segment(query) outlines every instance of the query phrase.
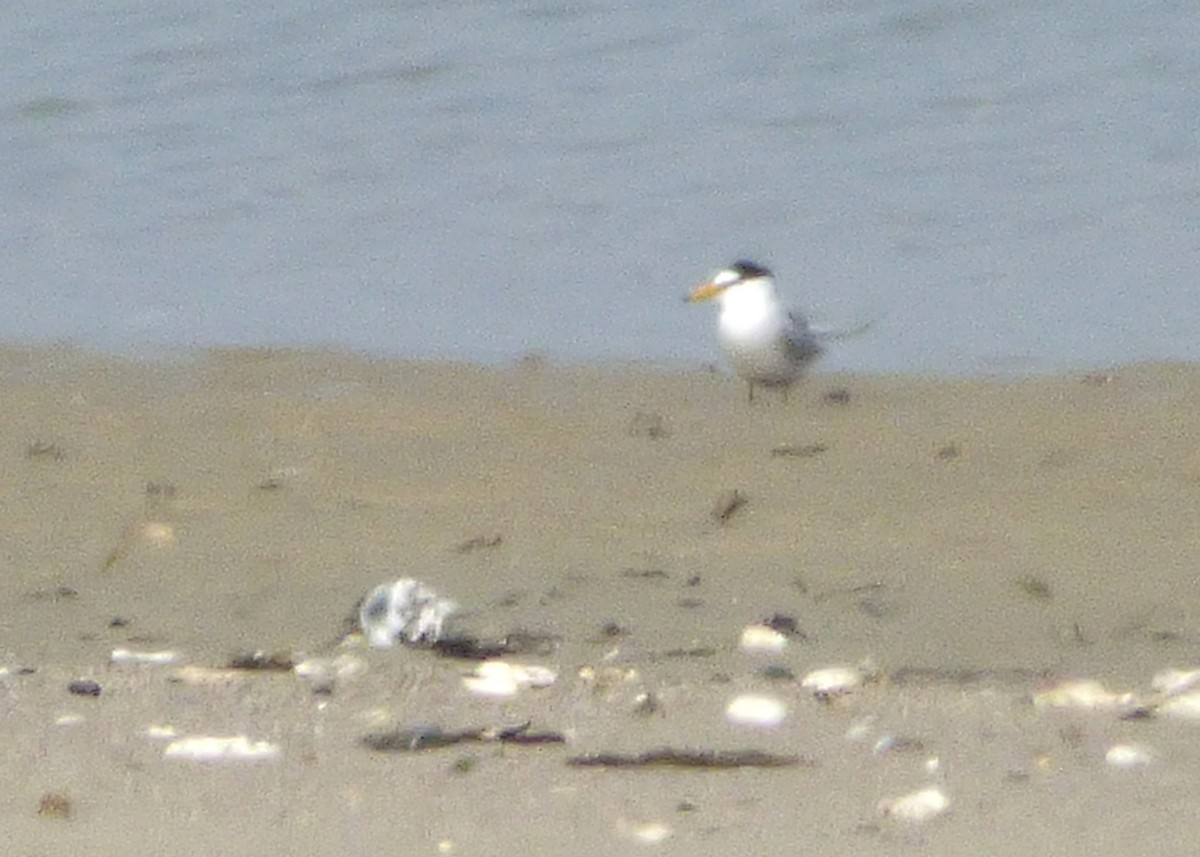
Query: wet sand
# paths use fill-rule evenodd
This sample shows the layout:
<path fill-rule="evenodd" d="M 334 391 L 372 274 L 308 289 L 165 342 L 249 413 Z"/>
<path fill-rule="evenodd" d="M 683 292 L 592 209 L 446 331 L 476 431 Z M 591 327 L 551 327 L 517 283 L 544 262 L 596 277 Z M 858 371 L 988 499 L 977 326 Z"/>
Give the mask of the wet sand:
<path fill-rule="evenodd" d="M 15 853 L 172 854 L 665 854 L 796 853 L 1191 854 L 1193 803 L 1200 784 L 1200 723 L 1035 709 L 1029 695 L 1057 678 L 1093 676 L 1115 690 L 1144 690 L 1158 669 L 1199 664 L 1200 366 L 1150 365 L 1050 378 L 960 381 L 816 375 L 790 396 L 746 404 L 743 386 L 720 373 L 633 367 L 557 367 L 535 360 L 502 369 L 372 360 L 326 352 L 236 350 L 148 366 L 66 349 L 0 350 L 0 395 L 7 406 L 0 455 L 5 573 L 0 579 L 4 794 L 0 812 Z M 471 665 L 419 649 L 371 650 L 339 639 L 346 615 L 373 585 L 404 576 L 418 578 L 466 607 L 463 624 L 491 639 L 519 630 L 548 638 L 547 650 L 521 659 L 557 670 L 555 685 L 500 701 L 469 695 L 459 681 Z M 173 681 L 175 666 L 109 664 L 116 648 L 179 652 L 182 664 L 218 667 L 239 651 L 353 657 L 365 668 L 324 694 L 291 672 L 238 674 L 199 684 Z M 569 757 L 598 752 L 640 753 L 662 747 L 792 753 L 804 764 L 772 770 L 618 770 L 568 767 Z M 565 736 L 566 745 L 470 744 L 417 753 L 379 753 L 361 746 L 362 736 L 391 726 L 508 727 L 524 723 Z M 163 758 L 166 739 L 145 734 L 149 727 L 273 742 L 280 756 L 270 761 L 200 763 Z M 872 664 L 878 680 L 828 705 L 801 689 L 798 679 L 818 666 Z M 949 813 L 923 825 L 880 819 L 878 801 L 935 783 L 951 798 Z M 724 705 L 744 692 L 768 693 L 787 704 L 788 720 L 773 731 L 729 725 Z M 774 616 L 796 620 L 785 651 L 772 657 L 738 651 L 742 628 Z M 1116 742 L 1146 744 L 1156 756 L 1144 769 L 1116 770 L 1103 757 Z M 70 694 L 69 681 L 95 680 L 100 696 Z M 742 503 L 722 517 L 714 512 L 736 491 Z"/>

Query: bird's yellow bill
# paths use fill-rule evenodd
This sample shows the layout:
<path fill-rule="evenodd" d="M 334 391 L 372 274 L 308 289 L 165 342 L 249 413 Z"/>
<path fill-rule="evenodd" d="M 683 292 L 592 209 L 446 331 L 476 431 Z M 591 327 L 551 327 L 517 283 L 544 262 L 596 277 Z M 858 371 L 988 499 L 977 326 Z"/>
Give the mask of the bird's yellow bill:
<path fill-rule="evenodd" d="M 712 282 L 708 282 L 694 288 L 688 296 L 687 300 L 690 302 L 698 302 L 708 300 L 723 292 L 726 287 Z"/>

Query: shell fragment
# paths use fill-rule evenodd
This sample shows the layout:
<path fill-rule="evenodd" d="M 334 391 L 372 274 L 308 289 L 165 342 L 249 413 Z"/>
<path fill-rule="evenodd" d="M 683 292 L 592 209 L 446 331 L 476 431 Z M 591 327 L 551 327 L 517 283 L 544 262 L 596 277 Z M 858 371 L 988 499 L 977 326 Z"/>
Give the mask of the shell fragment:
<path fill-rule="evenodd" d="M 164 758 L 204 762 L 229 761 L 256 761 L 276 758 L 280 751 L 277 745 L 264 741 L 252 741 L 243 735 L 227 737 L 207 736 L 189 736 L 174 740 L 164 750 Z"/>

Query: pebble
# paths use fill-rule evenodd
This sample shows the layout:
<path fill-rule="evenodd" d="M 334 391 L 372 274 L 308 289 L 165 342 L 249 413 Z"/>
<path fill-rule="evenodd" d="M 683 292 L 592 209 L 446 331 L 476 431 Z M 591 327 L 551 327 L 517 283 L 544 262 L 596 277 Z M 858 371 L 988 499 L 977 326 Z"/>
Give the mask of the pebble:
<path fill-rule="evenodd" d="M 94 680 L 86 679 L 77 679 L 68 683 L 67 689 L 71 694 L 85 696 L 100 697 L 102 690 L 100 684 Z"/>
<path fill-rule="evenodd" d="M 912 824 L 925 822 L 934 819 L 947 811 L 950 805 L 949 799 L 939 787 L 932 786 L 894 798 L 885 799 L 879 803 L 878 810 L 884 817 L 898 822 Z"/>
<path fill-rule="evenodd" d="M 251 741 L 244 735 L 227 737 L 207 736 L 190 736 L 173 740 L 164 750 L 164 758 L 203 762 L 224 761 L 254 761 L 270 759 L 278 756 L 280 751 L 277 745 L 264 741 Z"/>
<path fill-rule="evenodd" d="M 787 709 L 783 702 L 773 697 L 753 694 L 744 694 L 736 697 L 729 702 L 725 711 L 726 720 L 733 725 L 766 728 L 773 728 L 783 723 L 787 715 Z"/>

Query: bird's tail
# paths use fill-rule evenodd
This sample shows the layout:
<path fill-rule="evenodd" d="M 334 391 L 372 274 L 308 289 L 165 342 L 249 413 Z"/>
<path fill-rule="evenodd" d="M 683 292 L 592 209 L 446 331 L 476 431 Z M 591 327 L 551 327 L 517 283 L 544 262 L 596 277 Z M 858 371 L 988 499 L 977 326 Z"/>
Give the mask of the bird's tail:
<path fill-rule="evenodd" d="M 824 325 L 810 325 L 811 332 L 820 342 L 832 342 L 855 338 L 867 332 L 874 327 L 879 319 L 872 319 L 850 327 L 832 327 Z"/>

